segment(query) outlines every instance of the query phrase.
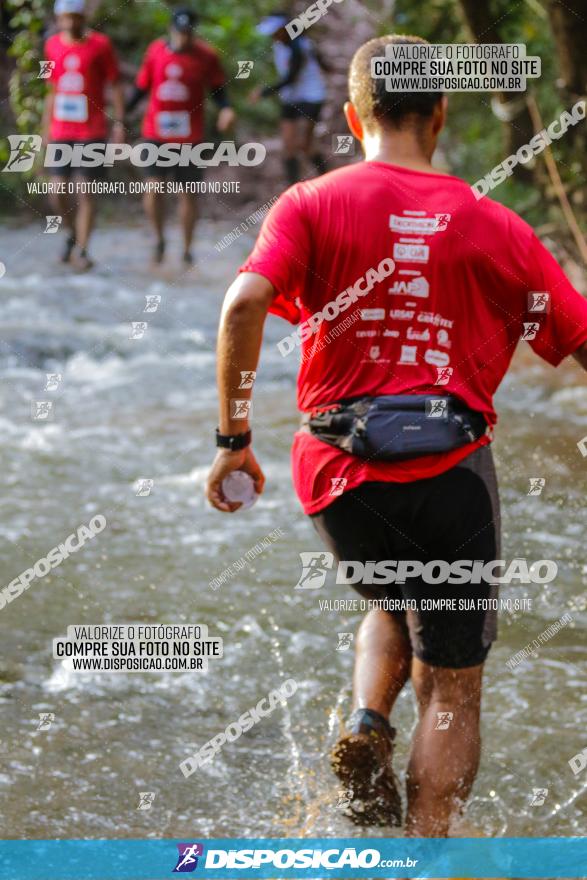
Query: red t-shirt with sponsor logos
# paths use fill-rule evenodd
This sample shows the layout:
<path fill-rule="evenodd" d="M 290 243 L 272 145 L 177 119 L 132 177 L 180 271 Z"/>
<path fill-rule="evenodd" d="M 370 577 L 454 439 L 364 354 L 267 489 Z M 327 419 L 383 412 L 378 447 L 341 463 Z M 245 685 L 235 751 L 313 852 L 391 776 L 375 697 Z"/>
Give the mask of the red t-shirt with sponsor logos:
<path fill-rule="evenodd" d="M 298 405 L 302 412 L 349 397 L 400 394 L 452 394 L 496 424 L 493 398 L 521 337 L 529 342 L 536 353 L 554 366 L 587 340 L 587 301 L 578 293 L 527 224 L 509 209 L 487 198 L 477 201 L 468 183 L 449 175 L 416 171 L 380 162 L 364 161 L 296 185 L 285 192 L 266 217 L 254 249 L 240 270 L 263 274 L 276 289 L 271 312 L 301 326 L 292 333 L 303 342 L 297 346 L 292 335 L 278 344 L 282 355 L 302 358 L 298 381 Z M 330 446 L 301 430 L 295 436 L 292 453 L 294 485 L 306 513 L 317 513 L 344 492 L 366 481 L 411 481 L 441 474 L 490 439 L 486 437 L 451 452 L 397 462 L 367 462 Z M 304 324 L 319 312 L 325 317 Z"/>
<path fill-rule="evenodd" d="M 174 51 L 165 39 L 158 39 L 149 45 L 135 83 L 140 89 L 149 90 L 149 101 L 143 121 L 142 133 L 147 139 L 179 143 L 201 141 L 203 134 L 205 93 L 224 86 L 225 76 L 216 51 L 201 39 L 195 39 L 188 50 L 180 52 Z"/>
<path fill-rule="evenodd" d="M 115 54 L 109 37 L 89 30 L 81 41 L 68 42 L 61 33 L 54 34 L 45 42 L 44 59 L 54 63 L 49 78 L 54 94 L 54 101 L 49 136 L 54 141 L 82 141 L 103 140 L 107 137 L 108 123 L 104 110 L 106 85 L 119 79 L 119 70 Z"/>

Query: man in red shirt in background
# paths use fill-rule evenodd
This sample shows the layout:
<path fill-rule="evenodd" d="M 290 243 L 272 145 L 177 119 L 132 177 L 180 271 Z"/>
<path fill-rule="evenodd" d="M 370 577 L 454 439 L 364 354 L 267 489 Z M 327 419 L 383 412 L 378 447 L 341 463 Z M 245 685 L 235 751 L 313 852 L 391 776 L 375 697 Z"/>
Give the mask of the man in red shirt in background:
<path fill-rule="evenodd" d="M 204 133 L 204 108 L 206 92 L 210 91 L 214 101 L 220 109 L 217 122 L 218 131 L 224 132 L 234 123 L 235 115 L 224 92 L 225 75 L 215 50 L 193 34 L 197 21 L 197 15 L 188 8 L 177 8 L 173 13 L 169 37 L 158 39 L 149 45 L 136 79 L 136 89 L 127 106 L 130 111 L 148 92 L 148 105 L 143 119 L 142 132 L 144 138 L 158 145 L 166 143 L 200 143 Z M 164 225 L 164 194 L 154 191 L 147 191 L 144 200 L 145 209 L 157 236 L 153 259 L 157 264 L 163 261 L 165 250 Z M 183 260 L 186 265 L 192 264 L 191 246 L 197 215 L 196 202 L 193 193 L 179 192 L 181 222 L 183 234 Z M 176 166 L 173 170 L 175 180 L 181 183 L 196 182 L 202 179 L 202 169 L 191 165 L 184 167 Z M 148 169 L 149 179 L 162 181 L 168 171 L 155 165 Z"/>
<path fill-rule="evenodd" d="M 114 141 L 121 142 L 124 136 L 124 101 L 116 57 L 109 38 L 86 27 L 84 0 L 57 0 L 54 7 L 58 31 L 45 42 L 44 59 L 53 63 L 49 80 L 50 90 L 46 98 L 43 119 L 43 135 L 45 142 L 75 144 L 102 143 L 106 141 L 109 126 L 105 110 L 107 85 L 111 84 L 114 119 L 112 135 Z M 69 193 L 56 193 L 54 198 L 56 209 L 63 218 L 63 224 L 69 235 L 62 256 L 63 263 L 73 259 L 79 269 L 89 269 L 92 264 L 87 252 L 94 219 L 94 197 L 89 193 L 76 193 L 73 200 Z M 96 168 L 73 168 L 67 167 L 51 169 L 55 180 L 61 183 L 68 181 L 73 174 L 88 179 L 95 178 L 98 172 Z"/>
<path fill-rule="evenodd" d="M 302 345 L 297 404 L 303 413 L 358 398 L 398 395 L 404 407 L 418 395 L 446 396 L 484 425 L 456 448 L 417 456 L 417 440 L 401 440 L 415 451 L 393 462 L 360 457 L 326 442 L 305 424 L 293 441 L 293 474 L 296 490 L 319 535 L 337 558 L 365 563 L 386 560 L 444 561 L 499 559 L 499 502 L 489 442 L 496 417 L 492 400 L 521 338 L 528 339 L 535 352 L 555 367 L 570 353 L 587 369 L 587 304 L 525 222 L 507 208 L 486 198 L 478 202 L 466 181 L 436 171 L 430 163 L 446 114 L 446 100 L 440 93 L 387 93 L 383 80 L 371 78 L 371 59 L 383 57 L 390 42 L 418 43 L 420 38 L 388 36 L 369 41 L 354 54 L 345 113 L 352 134 L 362 142 L 366 160 L 289 188 L 264 220 L 255 248 L 226 294 L 218 340 L 219 450 L 208 479 L 207 498 L 219 511 L 232 512 L 240 506 L 225 497 L 221 481 L 235 469 L 250 474 L 259 493 L 265 480 L 251 449 L 249 419 L 235 418 L 230 398 L 249 399 L 251 392 L 240 388 L 241 371 L 255 371 L 268 310 L 301 327 L 277 344 L 282 356 Z M 400 824 L 401 802 L 391 762 L 395 732 L 387 720 L 398 695 L 410 675 L 421 715 L 413 740 L 407 775 L 406 833 L 412 836 L 447 836 L 451 819 L 470 793 L 480 758 L 479 719 L 483 665 L 496 633 L 495 611 L 478 606 L 496 595 L 496 586 L 485 580 L 458 585 L 408 578 L 383 588 L 371 580 L 356 586 L 363 597 L 388 600 L 388 609 L 370 608 L 358 632 L 354 678 L 354 715 L 332 754 L 333 768 L 359 806 L 351 814 L 359 824 Z M 429 609 L 430 600 L 474 600 L 472 610 Z"/>

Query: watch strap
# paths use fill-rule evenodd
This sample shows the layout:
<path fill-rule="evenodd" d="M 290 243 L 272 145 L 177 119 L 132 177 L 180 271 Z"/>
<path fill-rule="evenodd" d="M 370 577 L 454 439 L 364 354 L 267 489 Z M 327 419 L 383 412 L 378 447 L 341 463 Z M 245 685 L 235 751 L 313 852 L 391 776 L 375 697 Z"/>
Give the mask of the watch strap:
<path fill-rule="evenodd" d="M 246 432 L 234 435 L 222 435 L 217 427 L 216 432 L 216 446 L 234 451 L 242 450 L 251 444 L 252 434 L 251 429 Z"/>

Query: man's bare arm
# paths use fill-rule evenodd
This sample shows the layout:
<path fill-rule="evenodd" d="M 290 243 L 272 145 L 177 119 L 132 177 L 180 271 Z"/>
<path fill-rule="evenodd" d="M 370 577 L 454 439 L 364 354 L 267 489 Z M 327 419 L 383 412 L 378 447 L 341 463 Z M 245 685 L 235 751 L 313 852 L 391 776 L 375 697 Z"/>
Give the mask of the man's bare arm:
<path fill-rule="evenodd" d="M 41 125 L 41 134 L 45 145 L 48 143 L 50 126 L 53 111 L 54 101 L 54 93 L 51 89 L 46 95 L 44 102 Z"/>
<path fill-rule="evenodd" d="M 573 356 L 583 369 L 587 371 L 587 341 L 578 349 L 573 354 Z"/>
<path fill-rule="evenodd" d="M 241 373 L 255 371 L 258 363 L 265 319 L 274 294 L 273 286 L 267 279 L 256 273 L 242 273 L 233 283 L 227 292 L 221 313 L 217 349 L 217 380 L 219 400 L 219 433 L 233 435 L 247 432 L 251 426 L 248 415 L 244 418 L 235 418 L 236 405 L 234 401 L 250 401 L 253 389 L 239 388 L 241 381 Z M 244 470 L 254 479 L 256 491 L 261 493 L 264 483 L 264 477 L 250 447 L 236 452 L 219 448 L 208 478 L 207 497 L 212 505 L 223 512 L 234 512 L 241 504 L 228 502 L 224 497 L 221 486 L 222 480 L 233 470 Z"/>

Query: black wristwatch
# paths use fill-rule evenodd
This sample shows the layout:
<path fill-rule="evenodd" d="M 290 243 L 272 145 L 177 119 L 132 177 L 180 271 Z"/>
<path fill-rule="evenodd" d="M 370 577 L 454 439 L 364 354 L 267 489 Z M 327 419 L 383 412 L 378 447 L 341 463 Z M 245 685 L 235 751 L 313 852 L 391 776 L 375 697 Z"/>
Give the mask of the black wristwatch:
<path fill-rule="evenodd" d="M 232 451 L 237 451 L 245 448 L 250 445 L 252 437 L 251 429 L 244 433 L 233 435 L 222 435 L 217 427 L 216 432 L 216 446 L 222 448 L 228 449 Z"/>

